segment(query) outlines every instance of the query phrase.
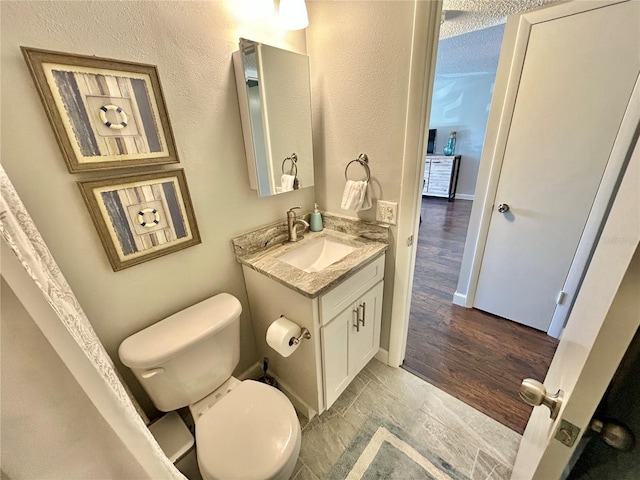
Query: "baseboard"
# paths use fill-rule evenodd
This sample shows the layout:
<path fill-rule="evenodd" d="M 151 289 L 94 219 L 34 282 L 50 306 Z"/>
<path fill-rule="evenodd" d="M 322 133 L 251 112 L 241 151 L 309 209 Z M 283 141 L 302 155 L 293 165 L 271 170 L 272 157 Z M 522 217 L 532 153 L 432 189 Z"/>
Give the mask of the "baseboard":
<path fill-rule="evenodd" d="M 252 365 L 246 370 L 236 377 L 238 380 L 242 381 L 248 379 L 257 379 L 261 376 L 263 372 L 262 365 L 258 362 Z"/>
<path fill-rule="evenodd" d="M 473 201 L 474 199 L 474 194 L 468 194 L 456 193 L 455 195 L 455 199 L 465 200 L 469 200 Z"/>
<path fill-rule="evenodd" d="M 386 365 L 388 365 L 389 356 L 389 352 L 383 348 L 379 348 L 379 349 L 374 358 Z"/>
<path fill-rule="evenodd" d="M 276 375 L 270 371 L 268 373 L 275 378 L 279 390 L 286 395 L 293 405 L 295 409 L 303 415 L 309 420 L 311 420 L 318 413 L 312 408 L 303 400 L 285 383 Z"/>
<path fill-rule="evenodd" d="M 464 307 L 467 307 L 467 296 L 466 294 L 462 294 L 457 291 L 456 291 L 453 296 L 453 304 Z"/>

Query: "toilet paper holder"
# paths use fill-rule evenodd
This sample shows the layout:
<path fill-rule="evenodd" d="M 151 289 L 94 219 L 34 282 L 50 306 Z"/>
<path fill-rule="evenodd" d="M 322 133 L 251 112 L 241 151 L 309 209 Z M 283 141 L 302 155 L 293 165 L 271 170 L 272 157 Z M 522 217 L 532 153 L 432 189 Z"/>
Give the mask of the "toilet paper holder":
<path fill-rule="evenodd" d="M 297 337 L 293 337 L 289 340 L 289 344 L 290 346 L 294 345 L 298 345 L 303 339 L 310 339 L 311 337 L 310 331 L 306 328 L 302 328 L 300 335 Z"/>

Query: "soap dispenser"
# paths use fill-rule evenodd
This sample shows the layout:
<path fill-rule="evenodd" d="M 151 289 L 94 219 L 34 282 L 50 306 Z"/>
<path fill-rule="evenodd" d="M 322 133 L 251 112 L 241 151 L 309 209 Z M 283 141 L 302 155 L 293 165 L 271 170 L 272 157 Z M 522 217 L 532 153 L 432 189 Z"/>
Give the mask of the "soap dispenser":
<path fill-rule="evenodd" d="M 316 202 L 315 205 L 314 212 L 310 216 L 310 231 L 317 232 L 322 231 L 323 227 L 321 214 L 318 209 L 318 205 Z"/>

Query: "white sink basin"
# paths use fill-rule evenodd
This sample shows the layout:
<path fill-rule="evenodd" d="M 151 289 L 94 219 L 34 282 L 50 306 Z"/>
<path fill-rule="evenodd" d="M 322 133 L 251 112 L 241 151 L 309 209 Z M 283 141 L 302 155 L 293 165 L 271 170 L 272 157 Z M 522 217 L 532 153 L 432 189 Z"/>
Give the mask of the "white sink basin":
<path fill-rule="evenodd" d="M 322 237 L 299 246 L 299 247 L 277 257 L 281 261 L 309 273 L 318 272 L 347 256 L 357 248 L 351 245 L 342 242 L 334 238 Z"/>

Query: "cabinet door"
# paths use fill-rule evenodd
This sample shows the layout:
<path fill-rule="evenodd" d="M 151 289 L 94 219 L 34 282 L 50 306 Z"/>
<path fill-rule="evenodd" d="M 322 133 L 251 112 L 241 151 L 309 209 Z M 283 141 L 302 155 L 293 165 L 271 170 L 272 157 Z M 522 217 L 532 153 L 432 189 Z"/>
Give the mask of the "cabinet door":
<path fill-rule="evenodd" d="M 321 328 L 322 334 L 324 379 L 326 409 L 328 409 L 348 385 L 353 378 L 349 368 L 349 338 L 355 330 L 356 314 L 351 305 L 327 324 Z"/>
<path fill-rule="evenodd" d="M 359 322 L 359 329 L 353 327 L 350 332 L 349 347 L 349 369 L 353 379 L 367 363 L 375 356 L 379 349 L 380 337 L 381 310 L 382 306 L 383 288 L 384 282 L 380 282 L 374 287 L 362 296 L 356 303 L 356 307 L 361 312 L 357 315 L 362 321 Z"/>
<path fill-rule="evenodd" d="M 427 187 L 429 194 L 448 194 L 453 166 L 453 158 L 444 158 L 442 159 L 433 159 L 432 161 L 429 180 Z"/>
<path fill-rule="evenodd" d="M 426 195 L 428 192 L 429 179 L 431 163 L 431 159 L 427 158 L 425 162 L 424 179 L 422 195 Z"/>

